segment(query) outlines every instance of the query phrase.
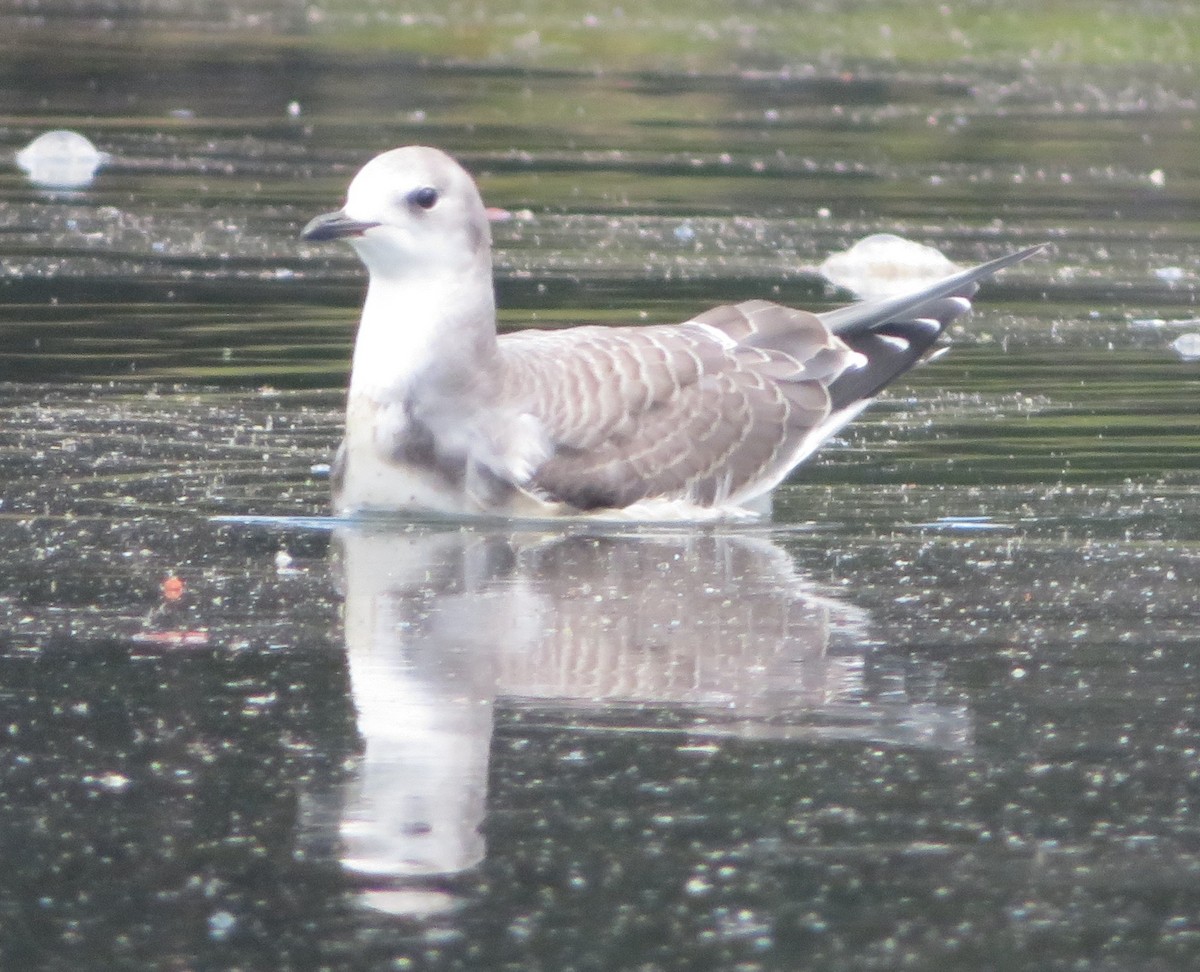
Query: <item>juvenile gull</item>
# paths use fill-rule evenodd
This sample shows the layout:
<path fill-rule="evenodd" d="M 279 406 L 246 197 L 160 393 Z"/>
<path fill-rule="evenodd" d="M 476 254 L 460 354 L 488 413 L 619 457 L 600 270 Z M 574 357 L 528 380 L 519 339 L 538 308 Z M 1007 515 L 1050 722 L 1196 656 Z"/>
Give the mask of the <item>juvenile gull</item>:
<path fill-rule="evenodd" d="M 434 148 L 410 146 L 377 155 L 352 179 L 344 209 L 314 218 L 301 233 L 308 240 L 347 239 L 369 270 L 369 283 L 353 356 L 344 438 L 334 465 L 334 504 L 337 514 L 408 511 L 530 517 L 605 515 L 636 519 L 745 518 L 769 512 L 771 493 L 789 473 L 860 412 L 887 384 L 925 357 L 948 323 L 967 311 L 978 281 L 1037 252 L 1036 246 L 947 277 L 912 294 L 869 300 L 819 315 L 758 299 L 711 309 L 682 324 L 633 327 L 588 326 L 497 335 L 488 216 L 473 180 L 455 160 Z"/>

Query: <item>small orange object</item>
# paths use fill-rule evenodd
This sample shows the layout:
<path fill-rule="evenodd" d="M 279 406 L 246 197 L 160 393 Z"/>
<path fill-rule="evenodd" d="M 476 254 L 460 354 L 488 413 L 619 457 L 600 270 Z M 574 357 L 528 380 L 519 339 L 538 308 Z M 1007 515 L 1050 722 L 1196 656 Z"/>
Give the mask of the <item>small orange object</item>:
<path fill-rule="evenodd" d="M 177 576 L 173 575 L 165 579 L 162 583 L 161 587 L 164 598 L 169 601 L 177 601 L 182 598 L 185 588 L 183 580 Z"/>

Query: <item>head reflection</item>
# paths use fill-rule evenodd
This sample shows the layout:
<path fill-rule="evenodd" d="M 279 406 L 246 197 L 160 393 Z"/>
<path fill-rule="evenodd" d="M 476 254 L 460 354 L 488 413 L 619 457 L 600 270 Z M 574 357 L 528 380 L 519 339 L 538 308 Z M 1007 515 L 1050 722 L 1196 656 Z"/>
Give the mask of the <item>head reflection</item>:
<path fill-rule="evenodd" d="M 892 685 L 878 698 L 864 686 L 868 654 L 864 612 L 825 593 L 797 572 L 789 554 L 764 537 L 732 533 L 608 535 L 423 528 L 408 530 L 365 527 L 344 529 L 337 537 L 337 559 L 345 594 L 344 625 L 352 692 L 364 751 L 335 802 L 342 865 L 364 881 L 364 901 L 374 907 L 418 917 L 454 907 L 453 879 L 482 862 L 493 709 L 499 703 L 569 709 L 577 722 L 627 706 L 671 708 L 687 736 L 834 737 L 883 739 L 912 744 L 959 747 L 968 736 L 965 711 L 912 704 Z"/>

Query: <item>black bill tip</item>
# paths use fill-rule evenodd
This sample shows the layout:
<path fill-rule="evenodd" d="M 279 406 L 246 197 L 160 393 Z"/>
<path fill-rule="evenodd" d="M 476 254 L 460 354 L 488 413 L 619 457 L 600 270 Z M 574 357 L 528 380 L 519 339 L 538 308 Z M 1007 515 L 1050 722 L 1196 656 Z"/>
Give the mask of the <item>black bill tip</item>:
<path fill-rule="evenodd" d="M 302 239 L 310 241 L 323 241 L 358 236 L 367 230 L 380 225 L 378 222 L 355 220 L 342 211 L 337 211 L 320 215 L 312 219 L 303 229 L 300 234 Z"/>

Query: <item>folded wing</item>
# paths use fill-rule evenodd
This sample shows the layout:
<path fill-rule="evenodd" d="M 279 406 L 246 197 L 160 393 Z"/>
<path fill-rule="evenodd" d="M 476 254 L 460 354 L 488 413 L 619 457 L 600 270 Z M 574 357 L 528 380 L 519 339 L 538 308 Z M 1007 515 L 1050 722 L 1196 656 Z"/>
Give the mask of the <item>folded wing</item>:
<path fill-rule="evenodd" d="M 545 498 L 585 510 L 623 507 L 655 497 L 705 506 L 742 505 L 767 492 L 863 408 L 886 385 L 926 356 L 945 326 L 970 308 L 969 298 L 980 279 L 1035 252 L 1035 248 L 959 273 L 908 296 L 861 303 L 819 315 L 760 300 L 716 307 L 683 324 L 634 328 L 584 327 L 561 331 L 524 331 L 501 338 L 503 397 L 537 421 L 550 447 L 548 456 L 521 486 Z"/>

